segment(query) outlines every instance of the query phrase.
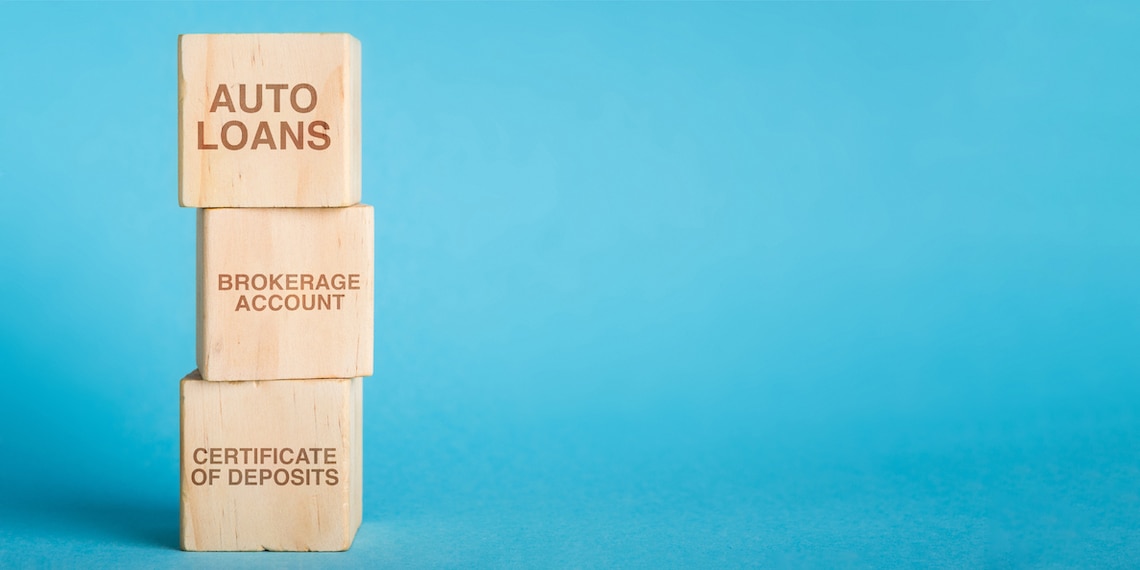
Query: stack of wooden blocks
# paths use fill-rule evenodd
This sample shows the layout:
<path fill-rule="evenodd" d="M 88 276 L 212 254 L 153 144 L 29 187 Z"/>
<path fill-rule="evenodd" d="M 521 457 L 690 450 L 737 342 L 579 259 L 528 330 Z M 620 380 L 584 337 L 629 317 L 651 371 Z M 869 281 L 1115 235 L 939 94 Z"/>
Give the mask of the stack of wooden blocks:
<path fill-rule="evenodd" d="M 197 208 L 197 366 L 181 383 L 181 543 L 183 550 L 258 550 L 303 551 L 345 550 L 351 545 L 362 518 L 362 378 L 373 373 L 374 224 L 372 207 L 361 204 L 360 44 L 348 34 L 218 34 L 179 37 L 179 194 L 181 206 Z"/>

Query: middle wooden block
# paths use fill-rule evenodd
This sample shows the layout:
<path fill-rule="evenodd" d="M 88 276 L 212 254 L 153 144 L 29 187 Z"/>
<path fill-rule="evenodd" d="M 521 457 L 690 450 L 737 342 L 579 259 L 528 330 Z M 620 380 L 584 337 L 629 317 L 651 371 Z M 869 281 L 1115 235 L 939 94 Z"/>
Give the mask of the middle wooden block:
<path fill-rule="evenodd" d="M 360 205 L 344 208 L 308 209 L 202 209 L 198 211 L 198 307 L 197 362 L 203 379 L 213 381 L 261 380 L 316 378 L 348 378 L 372 375 L 373 363 L 374 224 L 372 206 Z"/>

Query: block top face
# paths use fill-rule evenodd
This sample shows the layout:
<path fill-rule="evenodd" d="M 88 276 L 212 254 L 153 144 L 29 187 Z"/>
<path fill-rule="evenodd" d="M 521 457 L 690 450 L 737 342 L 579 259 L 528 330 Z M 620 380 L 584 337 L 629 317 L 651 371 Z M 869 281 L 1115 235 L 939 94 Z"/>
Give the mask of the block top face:
<path fill-rule="evenodd" d="M 244 207 L 343 207 L 361 202 L 360 70 L 360 43 L 349 34 L 192 34 L 179 37 L 179 197 L 181 206 L 201 208 Z"/>

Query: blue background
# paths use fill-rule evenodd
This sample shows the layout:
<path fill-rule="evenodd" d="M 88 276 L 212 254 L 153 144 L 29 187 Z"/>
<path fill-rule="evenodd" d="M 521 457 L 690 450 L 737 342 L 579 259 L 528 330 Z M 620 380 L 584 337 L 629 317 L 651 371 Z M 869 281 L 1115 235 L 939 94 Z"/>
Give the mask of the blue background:
<path fill-rule="evenodd" d="M 1133 3 L 825 3 L 415 4 L 0 4 L 0 565 L 504 567 L 688 566 L 1115 566 L 1140 561 L 1140 156 L 1140 5 Z M 176 36 L 180 32 L 347 31 L 364 47 L 364 198 L 377 212 L 377 374 L 366 382 L 365 520 L 352 550 L 343 554 L 198 554 L 178 552 L 178 379 L 194 367 L 194 214 L 176 201 Z"/>

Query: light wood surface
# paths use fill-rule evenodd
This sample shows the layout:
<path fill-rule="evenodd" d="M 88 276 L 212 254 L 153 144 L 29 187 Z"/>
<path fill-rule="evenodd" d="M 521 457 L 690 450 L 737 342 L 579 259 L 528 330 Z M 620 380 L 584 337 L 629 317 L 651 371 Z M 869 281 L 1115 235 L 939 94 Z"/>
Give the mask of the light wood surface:
<path fill-rule="evenodd" d="M 360 43 L 349 34 L 195 34 L 179 36 L 179 196 L 182 207 L 341 207 L 361 202 Z"/>
<path fill-rule="evenodd" d="M 181 547 L 188 551 L 336 551 L 349 549 L 362 518 L 362 378 L 244 382 L 206 382 L 195 371 L 181 381 Z"/>
<path fill-rule="evenodd" d="M 214 381 L 259 380 L 317 378 L 349 378 L 373 374 L 373 334 L 374 242 L 373 209 L 365 204 L 344 208 L 304 209 L 203 209 L 198 211 L 198 306 L 197 363 L 204 379 Z"/>

